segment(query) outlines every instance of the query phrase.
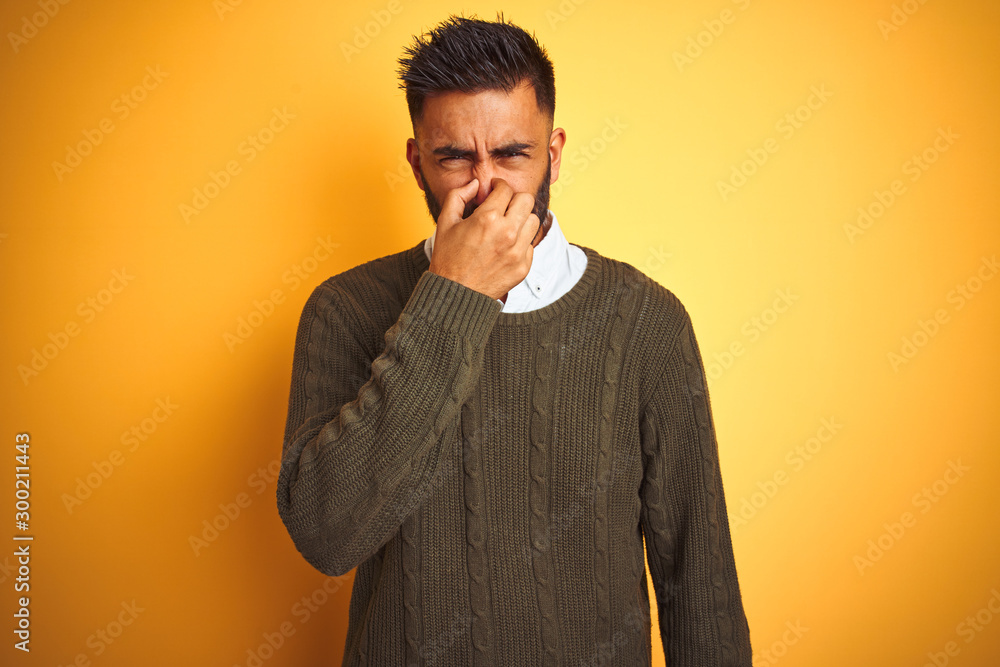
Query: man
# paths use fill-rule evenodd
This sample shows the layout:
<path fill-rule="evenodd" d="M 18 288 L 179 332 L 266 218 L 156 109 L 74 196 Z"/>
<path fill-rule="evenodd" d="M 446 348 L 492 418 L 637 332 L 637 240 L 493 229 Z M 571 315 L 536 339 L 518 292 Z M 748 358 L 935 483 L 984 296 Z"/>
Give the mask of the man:
<path fill-rule="evenodd" d="M 548 188 L 558 177 L 565 132 L 554 125 L 555 88 L 551 62 L 533 37 L 511 24 L 452 17 L 413 45 L 399 64 L 415 135 L 407 143 L 407 157 L 436 224 L 435 234 L 412 248 L 371 261 L 332 277 L 315 289 L 304 307 L 296 341 L 289 408 L 277 494 L 279 514 L 304 559 L 329 576 L 356 570 L 343 665 L 451 665 L 650 664 L 651 631 L 643 546 L 645 540 L 659 613 L 659 630 L 669 665 L 751 665 L 749 631 L 740 596 L 703 365 L 687 311 L 674 295 L 630 265 L 567 242 L 548 204 Z"/>

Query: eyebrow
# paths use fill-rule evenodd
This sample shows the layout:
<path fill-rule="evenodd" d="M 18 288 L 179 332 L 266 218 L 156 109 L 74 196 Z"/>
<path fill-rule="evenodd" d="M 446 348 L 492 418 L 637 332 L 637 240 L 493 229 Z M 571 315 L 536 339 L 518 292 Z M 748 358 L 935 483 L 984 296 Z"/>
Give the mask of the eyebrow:
<path fill-rule="evenodd" d="M 534 142 L 527 143 L 523 142 L 510 142 L 501 146 L 491 149 L 490 154 L 494 157 L 498 157 L 535 148 L 537 144 Z M 474 157 L 476 153 L 472 150 L 460 148 L 454 144 L 449 144 L 436 148 L 431 152 L 436 156 L 453 157 Z"/>

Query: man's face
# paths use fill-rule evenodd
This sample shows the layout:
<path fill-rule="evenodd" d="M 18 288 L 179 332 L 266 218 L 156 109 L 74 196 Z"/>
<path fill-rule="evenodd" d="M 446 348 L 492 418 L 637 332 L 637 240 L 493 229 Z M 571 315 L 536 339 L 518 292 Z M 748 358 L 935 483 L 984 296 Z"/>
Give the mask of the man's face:
<path fill-rule="evenodd" d="M 463 217 L 467 217 L 489 196 L 493 177 L 503 178 L 516 192 L 528 192 L 535 195 L 534 213 L 544 223 L 549 203 L 549 185 L 557 179 L 565 132 L 560 128 L 550 132 L 550 119 L 538 109 L 533 88 L 526 81 L 508 95 L 499 89 L 474 94 L 449 92 L 426 98 L 422 118 L 416 129 L 417 138 L 407 141 L 407 158 L 422 189 L 432 218 L 437 222 L 447 193 L 478 178 L 479 189 L 475 198 L 466 205 Z"/>

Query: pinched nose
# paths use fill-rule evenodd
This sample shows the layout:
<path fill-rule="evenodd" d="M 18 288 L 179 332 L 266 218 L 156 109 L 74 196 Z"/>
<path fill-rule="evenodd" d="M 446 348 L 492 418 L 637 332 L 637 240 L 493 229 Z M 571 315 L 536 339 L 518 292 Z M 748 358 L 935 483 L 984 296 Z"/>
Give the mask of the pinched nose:
<path fill-rule="evenodd" d="M 478 180 L 479 185 L 477 193 L 474 200 L 477 206 L 483 203 L 489 195 L 492 190 L 492 183 L 493 179 L 496 175 L 490 165 L 484 164 L 475 166 L 472 176 Z"/>

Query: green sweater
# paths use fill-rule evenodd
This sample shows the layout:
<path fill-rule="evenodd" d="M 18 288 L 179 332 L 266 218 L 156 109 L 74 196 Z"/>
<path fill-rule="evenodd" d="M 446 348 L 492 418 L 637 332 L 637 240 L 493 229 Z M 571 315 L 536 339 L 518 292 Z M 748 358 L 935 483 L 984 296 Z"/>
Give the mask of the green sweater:
<path fill-rule="evenodd" d="M 651 661 L 650 621 L 643 544 L 645 538 L 666 658 L 670 666 L 751 666 L 751 646 L 737 578 L 704 369 L 688 314 L 676 296 L 632 266 L 580 245 L 589 257 L 585 273 L 567 294 L 551 305 L 526 313 L 502 313 L 498 300 L 431 272 L 421 243 L 407 250 L 374 260 L 329 278 L 315 289 L 304 306 L 296 338 L 289 406 L 277 492 L 278 511 L 297 549 L 312 566 L 330 576 L 356 569 L 343 665 L 645 665 Z"/>

